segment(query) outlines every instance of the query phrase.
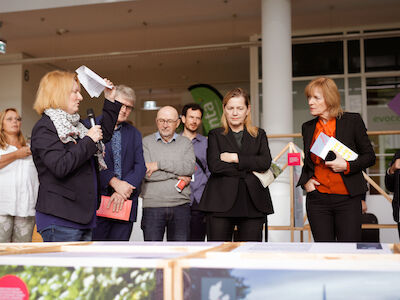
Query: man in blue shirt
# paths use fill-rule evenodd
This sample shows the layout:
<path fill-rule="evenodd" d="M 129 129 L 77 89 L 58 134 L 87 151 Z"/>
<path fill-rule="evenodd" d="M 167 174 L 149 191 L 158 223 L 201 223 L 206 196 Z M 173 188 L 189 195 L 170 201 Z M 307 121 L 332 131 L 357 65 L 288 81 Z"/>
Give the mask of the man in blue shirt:
<path fill-rule="evenodd" d="M 93 232 L 93 240 L 118 241 L 128 241 L 130 237 L 133 225 L 136 220 L 137 214 L 138 197 L 140 193 L 141 183 L 146 171 L 143 153 L 141 133 L 133 126 L 128 123 L 128 118 L 134 107 L 136 96 L 133 89 L 123 85 L 116 86 L 116 100 L 123 104 L 121 108 L 111 141 L 105 144 L 105 155 L 104 159 L 107 165 L 108 169 L 100 172 L 101 195 L 111 196 L 109 205 L 116 211 L 120 210 L 127 199 L 132 200 L 132 206 L 129 221 L 125 221 L 101 217 L 97 217 L 97 225 Z"/>
<path fill-rule="evenodd" d="M 191 140 L 194 150 L 196 158 L 196 167 L 190 184 L 191 192 L 191 210 L 190 233 L 190 241 L 204 241 L 206 233 L 205 214 L 197 208 L 198 207 L 203 191 L 210 175 L 207 165 L 207 138 L 197 132 L 202 122 L 203 110 L 200 105 L 193 103 L 184 106 L 182 112 L 181 118 L 184 125 L 184 130 L 182 134 Z"/>

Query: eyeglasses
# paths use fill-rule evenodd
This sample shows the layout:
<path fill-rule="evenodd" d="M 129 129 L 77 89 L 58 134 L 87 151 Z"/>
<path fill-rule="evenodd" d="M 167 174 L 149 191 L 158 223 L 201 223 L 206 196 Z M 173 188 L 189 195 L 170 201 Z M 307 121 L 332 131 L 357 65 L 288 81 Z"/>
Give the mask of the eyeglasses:
<path fill-rule="evenodd" d="M 123 108 L 127 110 L 134 110 L 134 107 L 132 106 L 127 105 L 123 104 L 122 104 L 121 108 Z"/>
<path fill-rule="evenodd" d="M 159 124 L 163 124 L 167 123 L 168 125 L 172 125 L 174 123 L 178 121 L 178 119 L 174 120 L 170 119 L 167 120 L 163 119 L 157 119 L 157 121 Z"/>

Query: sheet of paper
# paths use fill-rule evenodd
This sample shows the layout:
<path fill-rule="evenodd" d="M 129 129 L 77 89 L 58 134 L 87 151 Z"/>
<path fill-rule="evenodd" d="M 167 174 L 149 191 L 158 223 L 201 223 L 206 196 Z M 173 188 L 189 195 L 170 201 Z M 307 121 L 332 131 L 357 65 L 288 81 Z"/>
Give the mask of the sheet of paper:
<path fill-rule="evenodd" d="M 310 150 L 311 152 L 320 157 L 324 160 L 326 156 L 329 151 L 326 147 L 330 139 L 330 137 L 325 134 L 322 131 L 318 136 Z"/>
<path fill-rule="evenodd" d="M 105 87 L 112 88 L 112 86 L 106 84 L 106 83 L 103 78 L 102 78 L 97 74 L 87 67 L 83 65 L 76 69 L 76 71 L 77 75 L 80 82 L 85 89 L 92 98 L 95 97 L 99 97 L 105 88 Z"/>
<path fill-rule="evenodd" d="M 334 137 L 331 137 L 327 145 L 328 151 L 326 152 L 325 157 L 329 150 L 334 150 L 338 152 L 344 159 L 348 161 L 352 161 L 356 159 L 358 156 L 358 154 L 353 151 Z"/>
<path fill-rule="evenodd" d="M 310 150 L 314 154 L 325 160 L 327 155 L 330 150 L 334 150 L 340 154 L 345 160 L 350 161 L 355 160 L 359 155 L 353 151 L 341 142 L 334 137 L 330 137 L 325 134 L 321 132 L 314 143 Z"/>

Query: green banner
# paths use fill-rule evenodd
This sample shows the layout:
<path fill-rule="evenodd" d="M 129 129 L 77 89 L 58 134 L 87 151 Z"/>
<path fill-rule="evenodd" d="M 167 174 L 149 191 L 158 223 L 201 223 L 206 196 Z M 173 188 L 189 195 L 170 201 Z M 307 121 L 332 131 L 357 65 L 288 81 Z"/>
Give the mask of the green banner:
<path fill-rule="evenodd" d="M 203 108 L 204 112 L 202 120 L 203 124 L 204 131 L 204 135 L 208 135 L 208 132 L 212 129 L 220 127 L 221 125 L 220 121 L 222 116 L 222 101 L 223 97 L 216 89 L 209 85 L 205 84 L 196 84 L 198 85 L 193 85 L 188 88 L 190 92 L 196 103 L 197 103 Z"/>

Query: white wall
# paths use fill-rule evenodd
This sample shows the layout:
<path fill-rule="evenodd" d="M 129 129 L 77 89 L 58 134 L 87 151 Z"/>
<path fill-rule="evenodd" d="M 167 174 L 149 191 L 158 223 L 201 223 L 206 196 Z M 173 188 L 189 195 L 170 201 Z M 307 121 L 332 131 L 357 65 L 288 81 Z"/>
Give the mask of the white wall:
<path fill-rule="evenodd" d="M 40 80 L 51 68 L 45 65 L 25 65 L 21 67 L 22 93 L 21 114 L 23 119 L 22 126 L 22 131 L 26 137 L 30 137 L 32 129 L 34 125 L 40 117 L 33 109 L 33 105 L 36 97 L 36 94 Z"/>
<path fill-rule="evenodd" d="M 7 108 L 16 108 L 21 113 L 22 106 L 21 102 L 22 96 L 22 89 L 21 87 L 22 83 L 22 79 L 21 75 L 22 65 L 5 65 L 0 67 L 0 91 L 1 89 L 0 98 L 0 110 L 3 110 Z M 18 54 L 16 55 L 6 55 L 0 56 L 0 60 L 9 59 L 17 59 L 23 56 Z"/>

